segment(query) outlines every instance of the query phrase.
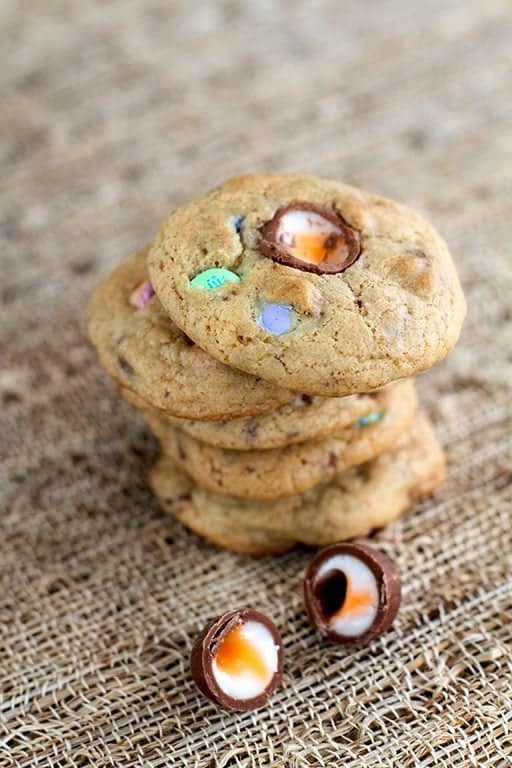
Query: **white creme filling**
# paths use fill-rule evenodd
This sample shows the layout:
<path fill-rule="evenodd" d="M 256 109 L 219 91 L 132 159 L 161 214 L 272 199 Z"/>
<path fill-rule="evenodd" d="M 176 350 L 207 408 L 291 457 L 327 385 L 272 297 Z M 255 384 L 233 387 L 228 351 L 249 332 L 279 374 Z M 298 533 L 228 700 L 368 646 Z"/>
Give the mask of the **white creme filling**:
<path fill-rule="evenodd" d="M 339 611 L 330 618 L 328 622 L 329 629 L 340 635 L 354 637 L 361 635 L 368 630 L 376 619 L 379 602 L 379 592 L 375 576 L 366 564 L 352 555 L 340 554 L 332 557 L 325 561 L 317 571 L 315 583 L 317 583 L 330 572 L 335 571 L 343 572 L 347 580 L 347 598 L 350 591 L 358 593 L 364 592 L 370 594 L 370 603 L 366 607 L 361 606 L 359 610 L 349 611 L 344 615 L 343 604 Z"/>
<path fill-rule="evenodd" d="M 266 690 L 273 676 L 278 671 L 278 658 L 279 646 L 275 644 L 273 636 L 267 627 L 255 621 L 248 621 L 243 626 L 240 634 L 257 650 L 268 670 L 268 674 L 264 680 L 248 670 L 240 675 L 231 675 L 217 665 L 217 659 L 213 659 L 212 668 L 214 679 L 225 694 L 233 699 L 242 700 L 250 699 L 260 695 Z"/>
<path fill-rule="evenodd" d="M 276 236 L 277 241 L 293 248 L 295 236 L 306 235 L 314 235 L 327 237 L 332 234 L 340 235 L 341 231 L 335 224 L 314 211 L 300 210 L 291 210 L 283 215 L 280 219 Z"/>

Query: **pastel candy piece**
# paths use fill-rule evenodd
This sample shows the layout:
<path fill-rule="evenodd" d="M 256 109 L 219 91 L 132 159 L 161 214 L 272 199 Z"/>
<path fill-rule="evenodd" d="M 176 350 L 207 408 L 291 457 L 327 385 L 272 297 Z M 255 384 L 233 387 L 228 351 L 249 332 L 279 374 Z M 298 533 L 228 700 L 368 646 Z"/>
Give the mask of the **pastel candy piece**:
<path fill-rule="evenodd" d="M 303 202 L 297 202 L 279 209 L 271 220 L 266 223 L 262 232 L 261 250 L 266 256 L 287 266 L 320 274 L 341 272 L 351 265 L 360 255 L 360 236 L 358 231 L 352 227 L 335 210 Z"/>
<path fill-rule="evenodd" d="M 190 285 L 196 288 L 200 288 L 208 290 L 213 290 L 220 287 L 226 283 L 240 283 L 240 277 L 230 270 L 223 268 L 210 268 L 199 273 L 191 280 Z"/>
<path fill-rule="evenodd" d="M 155 294 L 154 289 L 150 281 L 143 281 L 138 283 L 132 291 L 129 297 L 129 304 L 134 307 L 140 309 L 146 305 Z"/>
<path fill-rule="evenodd" d="M 384 411 L 375 411 L 366 415 L 359 419 L 356 423 L 357 426 L 366 426 L 374 424 L 382 420 L 385 414 Z"/>
<path fill-rule="evenodd" d="M 272 302 L 264 305 L 261 310 L 258 321 L 260 327 L 269 332 L 276 335 L 281 335 L 287 333 L 292 329 L 294 320 L 294 308 L 290 305 Z"/>
<path fill-rule="evenodd" d="M 237 233 L 240 234 L 242 230 L 244 224 L 245 218 L 243 215 L 237 215 L 232 217 L 232 223 Z"/>

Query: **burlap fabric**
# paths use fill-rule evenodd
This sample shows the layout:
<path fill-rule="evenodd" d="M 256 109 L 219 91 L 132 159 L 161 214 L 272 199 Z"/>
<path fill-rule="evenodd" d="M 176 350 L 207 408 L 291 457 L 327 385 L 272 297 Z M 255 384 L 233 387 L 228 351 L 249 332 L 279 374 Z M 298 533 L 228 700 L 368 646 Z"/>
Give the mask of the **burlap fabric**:
<path fill-rule="evenodd" d="M 13 2 L 2 3 L 2 217 L 1 428 L 0 670 L 2 679 L 0 766 L 141 766 L 262 766 L 311 767 L 510 766 L 512 758 L 511 608 L 512 410 L 512 277 L 510 4 L 499 0 L 456 2 L 242 2 L 183 3 L 148 0 Z M 100 276 L 151 236 L 169 207 L 240 171 L 307 170 L 361 185 L 418 206 L 432 218 L 451 244 L 468 294 L 469 314 L 460 346 L 443 365 L 421 378 L 420 392 L 446 446 L 450 460 L 448 481 L 436 497 L 379 535 L 376 543 L 399 562 L 405 581 L 403 606 L 395 629 L 367 650 L 345 650 L 319 643 L 305 620 L 299 582 L 309 555 L 303 550 L 279 559 L 253 560 L 222 551 L 196 538 L 162 512 L 148 490 L 144 473 L 157 448 L 139 416 L 120 398 L 101 370 L 82 330 L 87 295 Z M 268 612 L 283 630 L 287 656 L 285 683 L 266 710 L 246 715 L 222 714 L 197 694 L 186 670 L 192 639 L 205 620 L 223 609 L 248 604 Z"/>

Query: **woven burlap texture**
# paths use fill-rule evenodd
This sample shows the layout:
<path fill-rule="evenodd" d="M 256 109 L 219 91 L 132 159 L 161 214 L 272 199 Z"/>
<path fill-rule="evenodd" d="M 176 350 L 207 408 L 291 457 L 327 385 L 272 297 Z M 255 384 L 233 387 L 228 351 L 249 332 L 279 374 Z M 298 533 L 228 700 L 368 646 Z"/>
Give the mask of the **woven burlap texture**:
<path fill-rule="evenodd" d="M 7 2 L 0 11 L 2 33 L 1 354 L 0 719 L 0 765 L 24 768 L 73 766 L 162 768 L 166 766 L 423 767 L 511 766 L 511 716 L 512 304 L 511 116 L 510 4 L 500 0 L 359 3 L 322 0 L 316 3 L 259 1 L 186 3 L 157 0 Z M 395 628 L 368 649 L 345 650 L 319 641 L 305 619 L 300 580 L 311 553 L 301 550 L 278 559 L 250 559 L 220 550 L 198 539 L 160 510 L 144 479 L 157 448 L 138 414 L 119 397 L 84 336 L 84 307 L 93 285 L 122 258 L 150 239 L 168 209 L 231 175 L 250 170 L 303 170 L 355 183 L 420 207 L 449 240 L 467 293 L 469 313 L 460 345 L 449 359 L 419 380 L 420 394 L 450 457 L 447 482 L 436 496 L 381 533 L 373 542 L 398 561 L 404 580 L 403 604 Z M 197 694 L 188 674 L 188 656 L 195 633 L 218 611 L 247 604 L 267 612 L 283 631 L 287 660 L 284 684 L 264 711 L 240 715 L 221 712 Z"/>

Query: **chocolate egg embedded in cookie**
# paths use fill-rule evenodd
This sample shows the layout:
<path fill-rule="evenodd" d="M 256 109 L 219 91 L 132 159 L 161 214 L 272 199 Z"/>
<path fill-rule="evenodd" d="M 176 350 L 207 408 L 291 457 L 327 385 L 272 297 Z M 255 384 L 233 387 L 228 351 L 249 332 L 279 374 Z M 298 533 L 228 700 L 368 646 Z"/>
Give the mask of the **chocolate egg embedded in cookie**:
<path fill-rule="evenodd" d="M 318 552 L 309 565 L 304 580 L 304 593 L 306 608 L 311 622 L 321 633 L 337 643 L 359 645 L 365 645 L 390 627 L 398 611 L 401 597 L 401 585 L 399 572 L 395 563 L 380 551 L 359 544 L 340 543 L 329 546 Z"/>
<path fill-rule="evenodd" d="M 282 678 L 284 657 L 281 637 L 274 623 L 265 615 L 254 609 L 239 609 L 224 613 L 207 626 L 194 645 L 191 656 L 191 671 L 195 682 L 205 695 L 219 705 L 229 710 L 246 711 L 264 706 Z"/>
<path fill-rule="evenodd" d="M 268 257 L 287 266 L 310 272 L 334 274 L 342 271 L 351 265 L 360 255 L 360 233 L 348 224 L 338 212 L 307 202 L 296 202 L 279 209 L 270 221 L 265 224 L 262 231 L 261 250 Z"/>

